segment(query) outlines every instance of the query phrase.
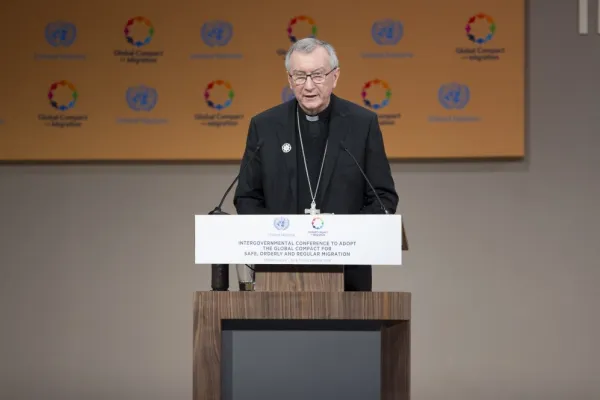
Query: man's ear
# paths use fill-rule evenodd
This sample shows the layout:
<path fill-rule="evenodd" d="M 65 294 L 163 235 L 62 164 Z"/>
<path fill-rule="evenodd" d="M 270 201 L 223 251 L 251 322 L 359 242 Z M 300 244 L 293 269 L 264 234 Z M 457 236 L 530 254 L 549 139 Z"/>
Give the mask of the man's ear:
<path fill-rule="evenodd" d="M 334 74 L 333 88 L 335 88 L 337 84 L 337 82 L 339 78 L 340 71 L 339 66 L 336 71 L 332 74 Z"/>

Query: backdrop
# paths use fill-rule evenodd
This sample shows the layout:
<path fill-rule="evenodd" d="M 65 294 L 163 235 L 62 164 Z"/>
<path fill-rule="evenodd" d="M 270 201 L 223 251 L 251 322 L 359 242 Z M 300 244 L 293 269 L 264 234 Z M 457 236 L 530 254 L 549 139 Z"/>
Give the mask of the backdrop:
<path fill-rule="evenodd" d="M 349 6 L 348 1 L 305 1 L 300 7 L 283 2 L 222 2 L 156 1 L 95 1 L 28 2 L 9 0 L 0 5 L 3 17 L 0 32 L 4 39 L 3 66 L 0 117 L 0 159 L 13 160 L 238 160 L 242 154 L 250 117 L 291 98 L 282 57 L 296 39 L 312 35 L 331 42 L 339 52 L 341 75 L 336 94 L 377 112 L 390 158 L 521 157 L 524 151 L 524 0 L 461 0 L 431 3 L 420 0 L 397 2 L 374 0 Z M 341 7 L 345 18 L 338 18 Z"/>

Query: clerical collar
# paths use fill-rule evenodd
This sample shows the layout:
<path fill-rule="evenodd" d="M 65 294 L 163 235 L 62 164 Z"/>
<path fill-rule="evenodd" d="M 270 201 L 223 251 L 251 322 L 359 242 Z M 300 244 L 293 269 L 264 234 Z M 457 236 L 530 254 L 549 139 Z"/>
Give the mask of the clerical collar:
<path fill-rule="evenodd" d="M 301 114 L 305 117 L 307 121 L 311 122 L 315 122 L 321 120 L 328 120 L 331 112 L 332 105 L 332 101 L 330 99 L 330 102 L 328 106 L 324 110 L 320 112 L 316 115 L 307 115 L 300 107 L 299 109 Z"/>

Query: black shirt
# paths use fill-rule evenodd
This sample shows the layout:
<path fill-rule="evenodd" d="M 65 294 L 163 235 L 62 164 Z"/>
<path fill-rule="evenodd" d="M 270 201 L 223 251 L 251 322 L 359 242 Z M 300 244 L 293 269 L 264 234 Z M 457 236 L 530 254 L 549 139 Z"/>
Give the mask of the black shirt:
<path fill-rule="evenodd" d="M 301 141 L 302 140 L 306 157 L 306 164 L 310 178 L 313 195 L 318 195 L 322 189 L 322 181 L 319 185 L 319 190 L 317 193 L 317 184 L 321 170 L 321 167 L 329 133 L 329 124 L 331 109 L 331 102 L 326 109 L 319 113 L 317 121 L 309 121 L 304 111 L 298 106 L 301 136 L 296 125 L 296 142 L 298 186 L 297 191 L 298 195 L 297 214 L 304 214 L 306 209 L 310 208 L 312 200 L 311 193 L 308 184 Z M 317 203 L 317 209 L 321 209 L 321 205 Z"/>

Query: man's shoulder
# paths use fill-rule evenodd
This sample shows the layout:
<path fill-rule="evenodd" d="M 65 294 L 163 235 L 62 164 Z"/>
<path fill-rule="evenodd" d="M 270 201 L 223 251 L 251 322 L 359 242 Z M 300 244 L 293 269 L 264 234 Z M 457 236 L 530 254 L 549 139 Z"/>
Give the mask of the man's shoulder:
<path fill-rule="evenodd" d="M 271 122 L 276 119 L 280 119 L 288 113 L 290 104 L 286 103 L 279 104 L 256 114 L 252 118 L 256 123 Z"/>
<path fill-rule="evenodd" d="M 377 119 L 377 114 L 373 111 L 366 108 L 358 104 L 340 97 L 336 95 L 335 102 L 338 109 L 352 118 L 368 120 Z M 279 104 L 256 114 L 252 118 L 255 123 L 272 122 L 275 120 L 285 119 L 293 109 L 290 102 L 284 102 L 286 103 Z"/>
<path fill-rule="evenodd" d="M 340 97 L 336 97 L 336 100 L 339 104 L 340 109 L 344 110 L 349 116 L 353 118 L 369 120 L 377 118 L 377 114 L 371 110 L 368 109 L 358 104 Z"/>

